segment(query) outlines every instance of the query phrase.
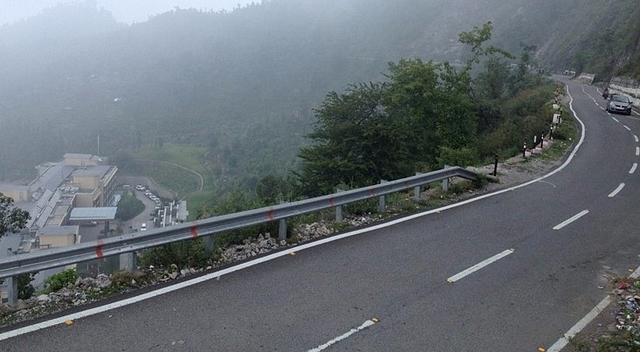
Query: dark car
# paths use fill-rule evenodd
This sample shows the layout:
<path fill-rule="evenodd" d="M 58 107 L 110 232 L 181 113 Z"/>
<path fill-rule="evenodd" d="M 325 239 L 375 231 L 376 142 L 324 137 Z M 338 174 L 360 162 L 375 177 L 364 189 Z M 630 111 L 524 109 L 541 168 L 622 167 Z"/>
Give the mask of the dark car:
<path fill-rule="evenodd" d="M 632 103 L 629 98 L 623 95 L 617 94 L 611 94 L 607 103 L 606 110 L 609 112 L 616 112 L 623 113 L 629 115 L 631 114 Z"/>

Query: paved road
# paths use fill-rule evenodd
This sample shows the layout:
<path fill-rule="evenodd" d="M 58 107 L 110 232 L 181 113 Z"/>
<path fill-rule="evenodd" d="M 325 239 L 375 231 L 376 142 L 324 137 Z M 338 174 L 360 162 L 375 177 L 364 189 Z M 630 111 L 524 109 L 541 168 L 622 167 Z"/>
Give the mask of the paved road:
<path fill-rule="evenodd" d="M 550 347 L 607 295 L 604 271 L 627 275 L 639 265 L 640 241 L 636 240 L 640 221 L 636 215 L 640 184 L 634 165 L 639 159 L 640 120 L 622 115 L 611 116 L 600 108 L 603 101 L 594 87 L 568 84 L 576 113 L 585 124 L 585 137 L 567 167 L 541 181 L 468 204 L 414 217 L 387 227 L 375 227 L 371 231 L 277 257 L 272 260 L 133 304 L 76 320 L 72 326 L 57 325 L 28 334 L 0 341 L 0 350 L 21 351 L 286 351 L 328 350 L 335 351 L 535 351 L 539 347 Z"/>

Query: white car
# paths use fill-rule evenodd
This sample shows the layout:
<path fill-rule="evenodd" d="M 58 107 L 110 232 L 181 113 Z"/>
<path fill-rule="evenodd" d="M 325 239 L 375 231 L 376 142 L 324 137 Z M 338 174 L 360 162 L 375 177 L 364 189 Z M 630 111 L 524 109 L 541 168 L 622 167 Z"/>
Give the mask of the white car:
<path fill-rule="evenodd" d="M 146 223 L 142 223 L 141 228 L 140 226 L 140 231 L 145 231 L 147 230 L 147 226 Z"/>

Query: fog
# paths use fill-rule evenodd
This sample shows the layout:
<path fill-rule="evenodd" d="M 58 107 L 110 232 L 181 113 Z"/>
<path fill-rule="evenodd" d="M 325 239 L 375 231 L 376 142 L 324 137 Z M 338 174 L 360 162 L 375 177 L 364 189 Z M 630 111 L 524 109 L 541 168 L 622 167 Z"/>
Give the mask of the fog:
<path fill-rule="evenodd" d="M 77 0 L 73 1 L 69 0 L 3 0 L 0 6 L 0 25 L 13 23 L 36 15 L 42 12 L 43 9 L 55 6 L 60 3 L 95 3 L 98 8 L 103 8 L 111 12 L 117 21 L 122 22 L 129 23 L 146 21 L 151 16 L 166 12 L 175 8 L 175 7 L 217 11 L 222 10 L 230 11 L 239 5 L 243 6 L 252 2 L 247 0 L 134 0 L 87 0 L 83 1 Z M 259 0 L 253 2 L 259 3 Z"/>
<path fill-rule="evenodd" d="M 31 181 L 38 163 L 59 160 L 66 153 L 98 154 L 108 157 L 120 156 L 123 162 L 138 157 L 141 149 L 185 145 L 203 148 L 203 163 L 221 178 L 258 180 L 267 173 L 277 174 L 295 165 L 298 149 L 309 142 L 305 137 L 315 122 L 314 112 L 329 92 L 343 92 L 349 85 L 384 79 L 389 63 L 405 58 L 419 58 L 426 61 L 465 63 L 469 50 L 458 41 L 458 34 L 492 20 L 495 29 L 491 44 L 517 55 L 523 43 L 539 47 L 538 58 L 562 67 L 579 48 L 574 33 L 591 33 L 608 21 L 591 26 L 589 21 L 580 22 L 581 30 L 565 18 L 592 18 L 603 11 L 602 6 L 587 6 L 578 0 L 569 0 L 546 7 L 552 0 L 475 0 L 108 0 L 0 0 L 0 78 L 0 181 Z"/>

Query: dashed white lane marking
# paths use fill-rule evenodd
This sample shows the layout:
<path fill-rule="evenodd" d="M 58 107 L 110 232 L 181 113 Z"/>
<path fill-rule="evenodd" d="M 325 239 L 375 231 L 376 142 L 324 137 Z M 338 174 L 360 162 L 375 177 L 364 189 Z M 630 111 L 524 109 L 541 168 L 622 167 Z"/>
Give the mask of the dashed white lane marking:
<path fill-rule="evenodd" d="M 564 227 L 577 220 L 583 216 L 589 213 L 589 211 L 588 210 L 584 210 L 579 213 L 561 223 L 552 228 L 554 229 L 552 230 L 558 230 Z"/>
<path fill-rule="evenodd" d="M 479 270 L 486 266 L 499 260 L 513 253 L 515 249 L 508 249 L 481 262 L 459 273 L 448 278 L 446 282 L 452 283 L 461 279 L 469 275 L 474 272 Z"/>
<path fill-rule="evenodd" d="M 278 258 L 289 255 L 291 251 L 282 251 L 253 260 L 173 285 L 105 305 L 70 314 L 6 332 L 0 334 L 0 341 L 61 324 L 68 320 L 74 320 L 90 316 L 126 306 L 203 282 L 218 279 L 222 276 Z M 573 107 L 573 97 L 567 89 L 569 99 L 569 108 L 581 127 L 580 137 L 577 144 L 562 165 L 549 173 L 540 177 L 522 184 L 483 195 L 439 208 L 401 218 L 385 223 L 367 228 L 359 229 L 339 235 L 294 247 L 296 251 L 300 251 L 361 234 L 392 226 L 401 223 L 475 202 L 534 184 L 550 177 L 563 170 L 570 164 L 584 142 L 586 134 L 586 127 Z"/>
<path fill-rule="evenodd" d="M 336 338 L 331 340 L 324 344 L 312 349 L 308 350 L 308 352 L 319 352 L 342 340 L 343 340 L 356 333 L 369 327 L 373 325 L 377 322 L 377 319 L 371 319 L 364 322 L 363 324 L 356 328 L 352 329 L 348 332 Z"/>
<path fill-rule="evenodd" d="M 629 131 L 631 131 L 631 128 L 627 127 L 629 126 L 623 125 L 623 127 Z"/>
<path fill-rule="evenodd" d="M 611 198 L 615 196 L 624 188 L 625 184 L 623 183 L 621 183 L 613 192 L 608 195 L 609 198 Z"/>
<path fill-rule="evenodd" d="M 619 120 L 612 116 L 610 117 L 616 122 L 621 122 Z"/>
<path fill-rule="evenodd" d="M 629 171 L 629 174 L 633 174 L 636 170 L 638 166 L 638 164 L 636 163 L 634 163 Z"/>
<path fill-rule="evenodd" d="M 585 316 L 568 331 L 559 340 L 546 350 L 548 352 L 560 352 L 569 342 L 573 337 L 583 329 L 604 309 L 611 303 L 612 299 L 608 295 Z M 640 276 L 640 266 L 629 277 L 636 279 Z M 640 155 L 640 148 L 636 147 L 636 155 Z M 637 144 L 639 140 L 637 135 L 633 135 Z M 633 170 L 638 166 L 635 163 Z"/>
<path fill-rule="evenodd" d="M 637 144 L 639 141 L 640 141 L 638 136 L 636 135 L 634 135 L 634 139 Z"/>

